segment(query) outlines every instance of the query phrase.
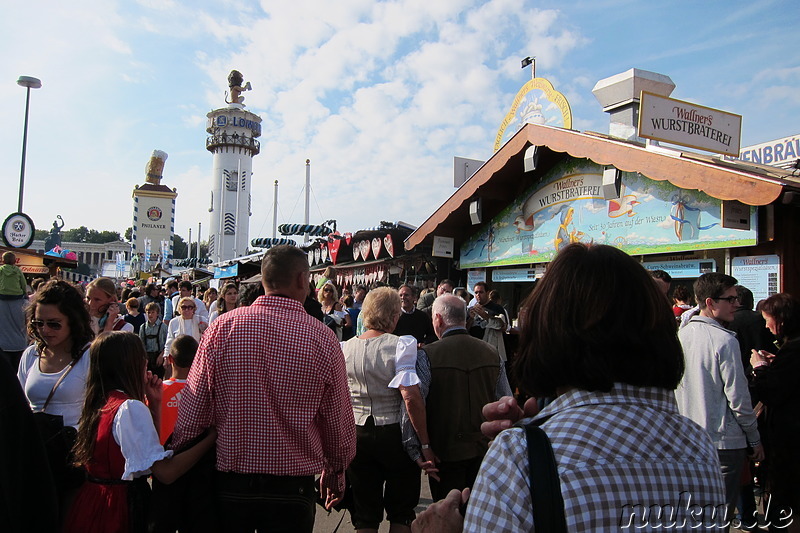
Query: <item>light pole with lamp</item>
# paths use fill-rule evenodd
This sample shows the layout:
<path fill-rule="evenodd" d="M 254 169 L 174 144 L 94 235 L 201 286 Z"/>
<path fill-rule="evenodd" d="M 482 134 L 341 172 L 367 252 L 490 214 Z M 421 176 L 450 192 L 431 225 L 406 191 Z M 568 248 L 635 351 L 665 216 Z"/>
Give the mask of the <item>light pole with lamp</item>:
<path fill-rule="evenodd" d="M 42 87 L 41 81 L 35 77 L 25 76 L 20 76 L 17 81 L 18 85 L 22 86 L 27 88 L 27 92 L 25 112 L 23 140 L 19 191 L 18 212 L 22 213 L 23 202 L 24 180 L 26 156 L 26 149 L 29 111 L 30 93 L 31 88 L 37 89 Z"/>

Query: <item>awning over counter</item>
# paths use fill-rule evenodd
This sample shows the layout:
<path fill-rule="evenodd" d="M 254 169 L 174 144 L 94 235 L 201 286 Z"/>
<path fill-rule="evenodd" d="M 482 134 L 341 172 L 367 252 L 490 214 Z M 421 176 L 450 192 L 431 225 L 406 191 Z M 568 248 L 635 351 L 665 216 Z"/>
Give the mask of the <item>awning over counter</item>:
<path fill-rule="evenodd" d="M 17 259 L 16 265 L 21 269 L 24 274 L 46 276 L 55 274 L 57 268 L 76 268 L 79 263 L 75 260 L 42 254 L 31 249 L 13 248 L 0 246 L 0 253 L 4 253 L 9 250 L 14 253 Z"/>
<path fill-rule="evenodd" d="M 405 240 L 405 249 L 410 250 L 425 241 L 430 241 L 434 233 L 441 236 L 461 238 L 472 229 L 468 210 L 470 201 L 478 196 L 483 199 L 484 218 L 489 218 L 507 204 L 509 199 L 519 192 L 524 174 L 524 152 L 531 145 L 543 147 L 540 162 L 557 158 L 562 152 L 577 158 L 587 158 L 600 165 L 609 165 L 628 172 L 637 172 L 651 179 L 661 181 L 666 180 L 679 188 L 700 190 L 713 197 L 723 200 L 736 200 L 749 205 L 767 205 L 776 200 L 786 186 L 799 187 L 800 182 L 778 168 L 726 160 L 721 157 L 690 153 L 659 147 L 647 147 L 643 144 L 614 139 L 602 134 L 588 133 L 541 125 L 527 124 L 454 193 L 415 231 Z"/>

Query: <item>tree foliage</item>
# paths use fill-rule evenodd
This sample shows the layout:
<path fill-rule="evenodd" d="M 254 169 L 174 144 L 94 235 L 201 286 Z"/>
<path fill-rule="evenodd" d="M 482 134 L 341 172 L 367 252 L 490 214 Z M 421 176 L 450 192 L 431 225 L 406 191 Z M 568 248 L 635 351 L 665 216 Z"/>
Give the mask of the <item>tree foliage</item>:
<path fill-rule="evenodd" d="M 187 258 L 189 256 L 188 243 L 179 235 L 175 233 L 173 243 L 173 257 L 177 259 Z M 203 258 L 208 256 L 208 241 L 201 241 L 200 246 L 200 256 Z M 194 241 L 191 248 L 191 257 L 197 257 L 197 243 Z"/>
<path fill-rule="evenodd" d="M 100 244 L 122 240 L 119 233 L 115 231 L 99 231 L 82 226 L 62 231 L 61 234 L 62 242 L 75 242 Z M 48 238 L 50 234 L 50 230 L 36 229 L 33 237 L 38 240 L 44 240 Z M 130 242 L 130 233 L 133 229 L 129 227 L 126 233 L 126 240 Z"/>
<path fill-rule="evenodd" d="M 181 236 L 176 233 L 173 238 L 173 258 L 187 258 L 187 244 Z"/>
<path fill-rule="evenodd" d="M 111 231 L 99 231 L 82 226 L 81 227 L 65 230 L 62 234 L 62 242 L 70 242 L 93 243 L 100 244 L 122 240 L 119 232 Z"/>

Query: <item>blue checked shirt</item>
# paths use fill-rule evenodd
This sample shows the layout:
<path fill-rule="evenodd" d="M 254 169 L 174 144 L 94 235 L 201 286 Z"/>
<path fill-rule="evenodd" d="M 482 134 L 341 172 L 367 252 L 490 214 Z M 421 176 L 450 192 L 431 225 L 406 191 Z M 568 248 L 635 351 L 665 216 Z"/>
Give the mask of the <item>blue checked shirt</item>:
<path fill-rule="evenodd" d="M 721 531 L 711 525 L 724 521 L 725 495 L 717 452 L 708 435 L 703 429 L 678 413 L 673 391 L 618 384 L 608 393 L 573 390 L 558 397 L 535 417 L 550 438 L 558 467 L 568 531 Z M 494 440 L 483 462 L 468 503 L 464 527 L 464 532 L 529 532 L 535 530 L 530 489 L 526 439 L 523 429 L 513 428 L 502 433 Z"/>

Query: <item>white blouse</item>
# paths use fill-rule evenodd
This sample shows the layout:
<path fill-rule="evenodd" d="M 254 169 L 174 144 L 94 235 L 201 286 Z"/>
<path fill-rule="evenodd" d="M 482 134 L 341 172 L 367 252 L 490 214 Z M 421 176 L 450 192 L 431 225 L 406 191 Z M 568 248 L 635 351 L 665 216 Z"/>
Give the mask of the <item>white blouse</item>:
<path fill-rule="evenodd" d="M 46 411 L 48 413 L 62 416 L 64 425 L 68 425 L 77 428 L 85 397 L 87 376 L 89 367 L 89 353 L 88 348 L 56 389 Z M 26 349 L 21 358 L 18 368 L 17 376 L 31 408 L 35 412 L 41 412 L 43 407 L 55 384 L 67 370 L 69 366 L 56 373 L 43 373 L 40 369 L 40 355 L 36 345 L 31 345 Z"/>
<path fill-rule="evenodd" d="M 388 385 L 391 388 L 407 387 L 419 384 L 420 380 L 416 372 L 416 363 L 418 342 L 415 337 L 408 335 L 398 337 L 395 359 L 395 375 Z"/>
<path fill-rule="evenodd" d="M 161 444 L 149 409 L 145 404 L 137 400 L 126 400 L 119 408 L 115 416 L 112 427 L 112 434 L 116 443 L 120 446 L 122 454 L 125 459 L 125 467 L 121 479 L 129 481 L 141 476 L 151 474 L 150 469 L 155 462 L 173 456 L 173 450 L 165 450 Z"/>

